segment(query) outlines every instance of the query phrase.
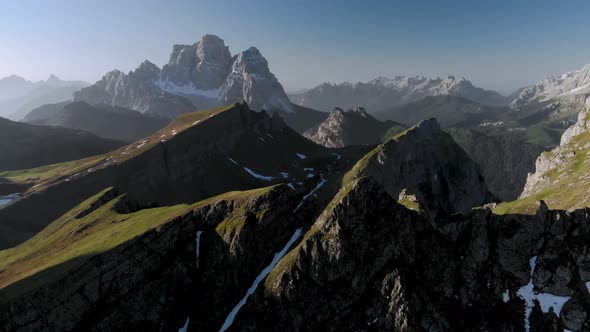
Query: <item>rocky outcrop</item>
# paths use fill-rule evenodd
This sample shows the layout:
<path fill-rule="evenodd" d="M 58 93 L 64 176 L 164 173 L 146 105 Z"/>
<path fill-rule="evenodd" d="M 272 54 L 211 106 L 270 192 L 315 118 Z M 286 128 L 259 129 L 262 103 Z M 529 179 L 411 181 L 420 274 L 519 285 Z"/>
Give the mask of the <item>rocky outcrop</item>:
<path fill-rule="evenodd" d="M 330 114 L 327 119 L 315 127 L 305 132 L 303 135 L 316 143 L 330 148 L 354 145 L 371 144 L 377 144 L 382 142 L 388 134 L 392 136 L 404 130 L 406 126 L 390 121 L 381 122 L 367 113 L 365 109 L 361 107 L 357 107 L 345 112 L 340 108 L 336 108 Z"/>
<path fill-rule="evenodd" d="M 565 145 L 572 141 L 574 137 L 579 135 L 590 130 L 590 97 L 585 100 L 585 111 L 578 113 L 577 122 L 572 126 L 567 129 L 563 134 L 561 138 L 560 145 Z"/>
<path fill-rule="evenodd" d="M 469 156 L 479 167 L 491 192 L 502 201 L 511 201 L 516 199 L 522 191 L 527 179 L 527 174 L 534 171 L 536 158 L 544 151 L 542 147 L 522 142 L 519 138 L 506 132 L 501 135 L 487 135 L 476 130 L 453 128 L 446 130 L 461 147 L 466 151 Z"/>
<path fill-rule="evenodd" d="M 562 136 L 561 145 L 550 151 L 542 153 L 537 159 L 535 165 L 536 169 L 534 173 L 529 173 L 526 184 L 519 198 L 534 197 L 545 200 L 551 208 L 572 209 L 584 207 L 590 196 L 585 189 L 590 180 L 590 168 L 587 157 L 590 152 L 590 140 L 587 120 L 590 113 L 587 109 L 579 113 L 578 122 L 567 130 Z"/>
<path fill-rule="evenodd" d="M 420 330 L 437 331 L 482 329 L 487 330 L 586 330 L 589 325 L 586 312 L 589 299 L 587 287 L 586 241 L 590 236 L 586 209 L 570 213 L 540 209 L 537 215 L 497 216 L 486 210 L 475 210 L 469 214 L 440 219 L 434 226 L 421 216 L 396 204 L 380 185 L 368 178 L 362 178 L 340 192 L 296 247 L 279 263 L 251 301 L 238 316 L 233 330 L 245 331 L 285 329 L 289 331 L 310 330 L 343 331 L 374 330 Z"/>
<path fill-rule="evenodd" d="M 276 77 L 270 71 L 267 61 L 254 46 L 232 57 L 228 47 L 221 38 L 213 35 L 204 35 L 199 42 L 192 45 L 174 45 L 169 62 L 161 70 L 155 65 L 146 60 L 136 70 L 126 74 L 116 70 L 108 73 L 97 83 L 75 94 L 75 101 L 83 101 L 93 104 L 104 104 L 132 109 L 144 113 L 149 113 L 169 118 L 198 109 L 202 110 L 230 104 L 244 100 L 256 111 L 260 110 L 286 112 L 294 112 L 294 109 Z"/>
<path fill-rule="evenodd" d="M 411 77 L 397 76 L 393 78 L 379 77 L 369 82 L 353 84 L 346 82 L 340 84 L 324 83 L 299 95 L 291 96 L 292 100 L 300 105 L 320 110 L 327 111 L 340 104 L 346 108 L 364 105 L 368 110 L 378 111 L 388 109 L 392 107 L 420 100 L 427 96 L 448 95 L 456 95 L 486 105 L 503 105 L 507 103 L 506 99 L 497 92 L 486 90 L 473 86 L 471 82 L 462 77 L 450 76 L 446 79 L 438 78 L 428 78 L 421 76 Z"/>
<path fill-rule="evenodd" d="M 404 188 L 408 194 L 416 195 L 420 204 L 430 216 L 444 215 L 456 212 L 467 211 L 474 207 L 479 206 L 492 200 L 485 181 L 477 166 L 462 149 L 458 146 L 450 135 L 442 131 L 435 118 L 424 121 L 389 140 L 378 147 L 359 161 L 345 179 L 371 177 L 384 186 L 385 190 L 393 197 L 397 199 Z"/>

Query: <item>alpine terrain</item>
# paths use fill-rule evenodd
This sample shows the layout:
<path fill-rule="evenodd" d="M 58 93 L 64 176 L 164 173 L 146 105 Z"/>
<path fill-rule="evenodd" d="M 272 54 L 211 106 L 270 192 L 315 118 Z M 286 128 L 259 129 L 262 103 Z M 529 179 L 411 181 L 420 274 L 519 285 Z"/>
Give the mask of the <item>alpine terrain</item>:
<path fill-rule="evenodd" d="M 119 2 L 15 2 L 2 6 L 0 64 L 0 332 L 64 331 L 221 332 L 237 331 L 408 332 L 590 332 L 590 67 L 587 63 L 590 4 L 564 2 L 524 4 L 476 1 L 468 4 L 341 1 L 337 3 L 237 1 L 127 1 Z"/>

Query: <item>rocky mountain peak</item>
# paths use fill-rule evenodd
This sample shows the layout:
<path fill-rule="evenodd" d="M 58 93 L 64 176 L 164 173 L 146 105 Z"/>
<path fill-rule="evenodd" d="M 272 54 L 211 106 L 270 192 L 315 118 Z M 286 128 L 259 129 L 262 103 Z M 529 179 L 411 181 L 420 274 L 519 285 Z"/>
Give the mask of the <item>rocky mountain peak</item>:
<path fill-rule="evenodd" d="M 328 147 L 343 147 L 352 145 L 375 144 L 382 142 L 388 130 L 393 129 L 403 130 L 406 127 L 392 121 L 387 121 L 383 122 L 376 119 L 367 112 L 364 107 L 356 107 L 346 111 L 339 107 L 335 107 L 334 109 L 324 121 L 304 133 L 304 136 L 321 145 Z"/>
<path fill-rule="evenodd" d="M 558 77 L 549 77 L 533 84 L 521 90 L 518 96 L 509 105 L 514 109 L 519 110 L 531 104 L 537 104 L 559 98 L 590 94 L 590 63 L 580 69 L 568 72 Z"/>
<path fill-rule="evenodd" d="M 147 60 L 143 61 L 138 68 L 130 74 L 134 75 L 139 79 L 147 82 L 151 80 L 154 80 L 158 78 L 160 74 L 160 69 L 158 66 Z"/>
<path fill-rule="evenodd" d="M 222 83 L 229 72 L 231 63 L 231 55 L 228 47 L 222 39 L 214 35 L 204 35 L 199 42 L 192 45 L 174 45 L 172 53 L 168 64 L 163 67 L 161 80 L 168 81 L 180 86 L 190 86 L 204 90 L 212 90 L 218 88 Z"/>
<path fill-rule="evenodd" d="M 225 101 L 228 102 L 241 97 L 248 102 L 251 107 L 256 110 L 264 109 L 268 111 L 272 111 L 293 112 L 290 102 L 282 86 L 276 77 L 271 72 L 268 65 L 268 61 L 264 58 L 258 49 L 254 47 L 251 47 L 235 56 L 231 69 L 231 73 L 222 87 Z"/>
<path fill-rule="evenodd" d="M 282 86 L 271 72 L 267 61 L 256 47 L 252 47 L 232 57 L 228 47 L 223 40 L 217 36 L 207 34 L 193 45 L 184 45 L 178 44 L 173 46 L 169 61 L 161 70 L 154 64 L 146 60 L 134 71 L 127 75 L 114 71 L 106 74 L 104 80 L 121 82 L 115 85 L 99 81 L 95 85 L 76 94 L 76 100 L 85 101 L 91 104 L 98 102 L 113 106 L 126 107 L 143 113 L 147 112 L 170 118 L 178 114 L 198 109 L 206 109 L 234 103 L 243 100 L 247 101 L 253 109 L 259 111 L 263 109 L 270 111 L 294 112 L 294 110 Z"/>
<path fill-rule="evenodd" d="M 490 201 L 492 197 L 488 190 L 487 185 L 477 166 L 466 153 L 453 139 L 450 135 L 442 131 L 437 121 L 433 118 L 421 122 L 417 125 L 397 135 L 379 146 L 361 160 L 345 178 L 350 179 L 357 179 L 367 175 L 383 185 L 386 191 L 393 197 L 397 199 L 404 190 L 406 194 L 415 195 L 426 213 L 432 217 L 442 214 L 467 211 L 474 207 Z"/>

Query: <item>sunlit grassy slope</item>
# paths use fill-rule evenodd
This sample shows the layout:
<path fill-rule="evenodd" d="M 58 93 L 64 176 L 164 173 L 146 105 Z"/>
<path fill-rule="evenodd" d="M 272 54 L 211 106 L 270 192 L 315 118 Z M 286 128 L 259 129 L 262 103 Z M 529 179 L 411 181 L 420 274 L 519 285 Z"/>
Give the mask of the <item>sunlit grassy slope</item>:
<path fill-rule="evenodd" d="M 0 251 L 0 288 L 44 270 L 73 260 L 82 258 L 86 259 L 115 247 L 165 223 L 195 208 L 223 200 L 237 200 L 238 206 L 242 206 L 253 199 L 271 190 L 274 186 L 246 191 L 238 191 L 230 192 L 189 205 L 185 204 L 141 210 L 137 212 L 128 214 L 119 214 L 112 208 L 123 196 L 117 197 L 84 217 L 76 218 L 78 214 L 86 209 L 109 189 L 97 194 L 74 208 L 56 220 L 34 237 L 17 247 Z M 222 235 L 233 227 L 240 227 L 240 219 L 244 214 L 238 207 L 235 213 L 225 221 L 221 223 L 217 230 Z M 55 273 L 59 274 L 65 272 L 58 269 Z"/>
<path fill-rule="evenodd" d="M 544 152 L 549 158 L 561 158 L 555 155 L 559 150 L 560 156 L 569 155 L 569 158 L 565 158 L 563 164 L 550 170 L 543 174 L 545 181 L 540 185 L 536 187 L 533 195 L 510 202 L 500 204 L 494 211 L 496 214 L 517 213 L 522 213 L 533 214 L 537 209 L 539 199 L 545 201 L 550 209 L 572 210 L 590 206 L 590 132 L 585 132 L 574 137 L 568 144 L 561 147 L 556 150 Z"/>

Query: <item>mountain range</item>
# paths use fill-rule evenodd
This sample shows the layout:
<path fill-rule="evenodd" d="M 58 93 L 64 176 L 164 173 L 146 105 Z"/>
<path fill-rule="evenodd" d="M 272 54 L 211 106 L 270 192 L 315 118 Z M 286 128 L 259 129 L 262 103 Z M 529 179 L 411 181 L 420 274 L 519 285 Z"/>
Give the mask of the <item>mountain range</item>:
<path fill-rule="evenodd" d="M 80 130 L 31 125 L 0 118 L 0 163 L 0 171 L 27 169 L 67 161 L 76 160 L 113 150 L 124 144 L 120 141 L 105 139 Z"/>
<path fill-rule="evenodd" d="M 463 77 L 436 78 L 414 77 L 379 78 L 367 83 L 325 84 L 289 97 L 257 47 L 232 55 L 222 38 L 206 34 L 195 44 L 173 46 L 169 61 L 161 68 L 146 60 L 130 73 L 111 71 L 93 85 L 82 87 L 54 78 L 36 84 L 13 76 L 0 81 L 0 92 L 18 98 L 30 96 L 42 86 L 74 88 L 73 96 L 27 109 L 21 123 L 0 118 L 0 330 L 5 331 L 436 331 L 590 331 L 590 323 L 590 97 L 590 66 L 525 87 L 508 97 L 476 87 Z"/>
<path fill-rule="evenodd" d="M 67 101 L 61 103 L 44 105 L 31 111 L 22 121 L 31 124 L 58 127 L 62 127 L 85 131 L 104 138 L 117 140 L 125 142 L 133 142 L 150 135 L 169 124 L 169 119 L 142 114 L 136 111 L 107 105 L 90 105 L 84 102 L 75 102 Z"/>
<path fill-rule="evenodd" d="M 509 102 L 505 97 L 494 91 L 486 90 L 476 87 L 468 80 L 463 77 L 450 76 L 446 79 L 436 78 L 428 78 L 421 76 L 409 77 L 397 76 L 393 78 L 380 77 L 365 83 L 361 82 L 354 84 L 347 82 L 338 84 L 324 83 L 301 94 L 289 96 L 296 104 L 320 110 L 327 111 L 338 105 L 344 108 L 362 106 L 371 112 L 381 111 L 392 107 L 417 101 L 428 96 L 449 95 L 455 95 L 486 105 L 494 106 L 505 105 Z"/>
<path fill-rule="evenodd" d="M 252 111 L 245 103 L 181 115 L 159 132 L 137 142 L 99 156 L 37 170 L 34 178 L 20 172 L 0 173 L 6 180 L 29 188 L 0 209 L 3 246 L 21 245 L 0 252 L 0 322 L 5 329 L 110 330 L 141 327 L 150 330 L 327 330 L 331 331 L 424 329 L 438 331 L 476 329 L 483 326 L 491 330 L 536 330 L 552 326 L 578 331 L 588 325 L 584 311 L 590 272 L 584 249 L 590 236 L 584 210 L 551 210 L 542 202 L 529 214 L 514 214 L 507 205 L 496 205 L 480 168 L 435 119 L 426 120 L 391 137 L 380 144 L 328 149 L 308 141 L 286 125 L 278 115 Z M 587 142 L 586 113 L 582 112 L 578 124 L 564 135 L 563 146 Z M 346 116 L 369 115 L 359 110 L 335 111 Z M 566 173 L 580 167 L 561 164 Z M 571 262 L 559 259 L 571 254 Z"/>
<path fill-rule="evenodd" d="M 26 116 L 30 111 L 45 104 L 55 103 L 73 99 L 73 93 L 82 88 L 88 86 L 88 83 L 77 81 L 64 81 L 52 74 L 46 81 L 32 82 L 14 75 L 0 79 L 0 117 L 5 117 L 14 120 L 20 120 Z"/>

